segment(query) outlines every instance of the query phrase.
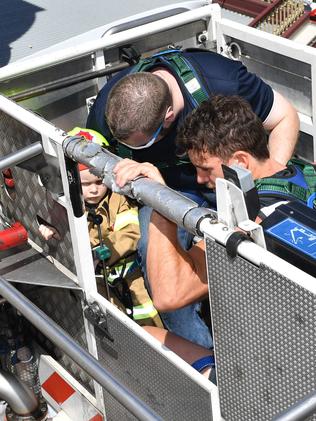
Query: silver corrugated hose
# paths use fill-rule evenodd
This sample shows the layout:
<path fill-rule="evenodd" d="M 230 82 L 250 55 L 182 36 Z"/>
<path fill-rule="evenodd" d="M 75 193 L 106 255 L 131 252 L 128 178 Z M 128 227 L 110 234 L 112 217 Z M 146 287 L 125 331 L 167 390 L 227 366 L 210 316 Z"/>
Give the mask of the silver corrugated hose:
<path fill-rule="evenodd" d="M 21 416 L 25 416 L 34 413 L 38 409 L 39 405 L 38 401 L 34 393 L 21 381 L 16 377 L 10 373 L 0 370 L 0 399 L 6 401 L 14 413 Z"/>

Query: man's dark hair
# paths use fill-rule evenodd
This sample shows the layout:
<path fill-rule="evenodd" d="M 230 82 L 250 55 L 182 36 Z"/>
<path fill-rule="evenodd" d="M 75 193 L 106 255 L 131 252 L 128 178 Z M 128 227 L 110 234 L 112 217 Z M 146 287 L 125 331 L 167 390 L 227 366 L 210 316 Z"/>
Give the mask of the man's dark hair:
<path fill-rule="evenodd" d="M 141 132 L 149 136 L 152 135 L 163 121 L 168 107 L 172 104 L 172 100 L 168 85 L 162 78 L 148 72 L 140 72 L 125 76 L 114 85 L 109 94 L 106 106 L 105 115 L 110 129 L 114 137 L 119 140 L 126 141 L 134 132 Z"/>
<path fill-rule="evenodd" d="M 267 144 L 267 136 L 260 119 L 252 110 L 250 106 L 243 98 L 236 96 L 228 96 L 218 95 L 204 102 L 187 117 L 177 136 L 177 144 L 180 155 L 189 151 L 209 153 L 210 155 L 217 156 L 226 162 L 235 152 L 240 150 L 247 152 L 259 160 L 265 160 L 269 158 L 269 152 Z"/>

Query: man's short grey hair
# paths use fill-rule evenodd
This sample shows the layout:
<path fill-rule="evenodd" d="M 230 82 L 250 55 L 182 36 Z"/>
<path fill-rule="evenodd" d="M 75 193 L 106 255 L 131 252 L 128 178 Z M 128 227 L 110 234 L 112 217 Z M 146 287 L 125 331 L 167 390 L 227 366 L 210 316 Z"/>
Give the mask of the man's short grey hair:
<path fill-rule="evenodd" d="M 107 101 L 105 115 L 110 129 L 114 137 L 119 140 L 126 141 L 134 132 L 141 132 L 149 136 L 155 132 L 163 121 L 168 107 L 172 104 L 172 100 L 168 85 L 163 79 L 149 72 L 140 72 L 125 76 L 111 89 Z"/>

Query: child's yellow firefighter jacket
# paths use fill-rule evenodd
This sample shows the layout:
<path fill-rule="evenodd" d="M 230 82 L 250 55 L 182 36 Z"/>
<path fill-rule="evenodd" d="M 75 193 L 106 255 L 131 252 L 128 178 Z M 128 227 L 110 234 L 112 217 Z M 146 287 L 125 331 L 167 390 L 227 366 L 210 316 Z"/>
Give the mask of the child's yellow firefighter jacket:
<path fill-rule="evenodd" d="M 114 283 L 115 278 L 123 277 L 128 285 L 132 301 L 133 313 L 133 319 L 142 325 L 151 325 L 162 326 L 160 318 L 150 298 L 144 285 L 144 281 L 139 267 L 135 264 L 137 244 L 140 236 L 137 206 L 133 205 L 127 198 L 114 192 L 108 191 L 105 197 L 99 204 L 95 210 L 95 213 L 102 216 L 103 220 L 101 226 L 101 230 L 103 242 L 107 246 L 111 253 L 110 258 L 105 262 L 108 269 L 107 275 L 110 285 Z M 88 224 L 91 245 L 94 247 L 100 244 L 99 238 L 98 228 L 90 221 Z M 122 304 L 124 309 L 124 303 L 120 303 L 114 298 L 115 303 L 122 309 Z"/>

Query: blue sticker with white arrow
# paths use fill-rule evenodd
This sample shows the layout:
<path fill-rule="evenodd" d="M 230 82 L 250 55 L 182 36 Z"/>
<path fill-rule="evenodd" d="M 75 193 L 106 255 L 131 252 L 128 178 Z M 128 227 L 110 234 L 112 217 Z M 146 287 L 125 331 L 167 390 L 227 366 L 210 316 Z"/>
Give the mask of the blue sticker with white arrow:
<path fill-rule="evenodd" d="M 271 227 L 267 231 L 268 233 L 289 245 L 294 248 L 304 253 L 314 259 L 316 258 L 316 231 L 309 228 L 304 225 L 299 223 L 291 218 L 288 218 Z"/>

